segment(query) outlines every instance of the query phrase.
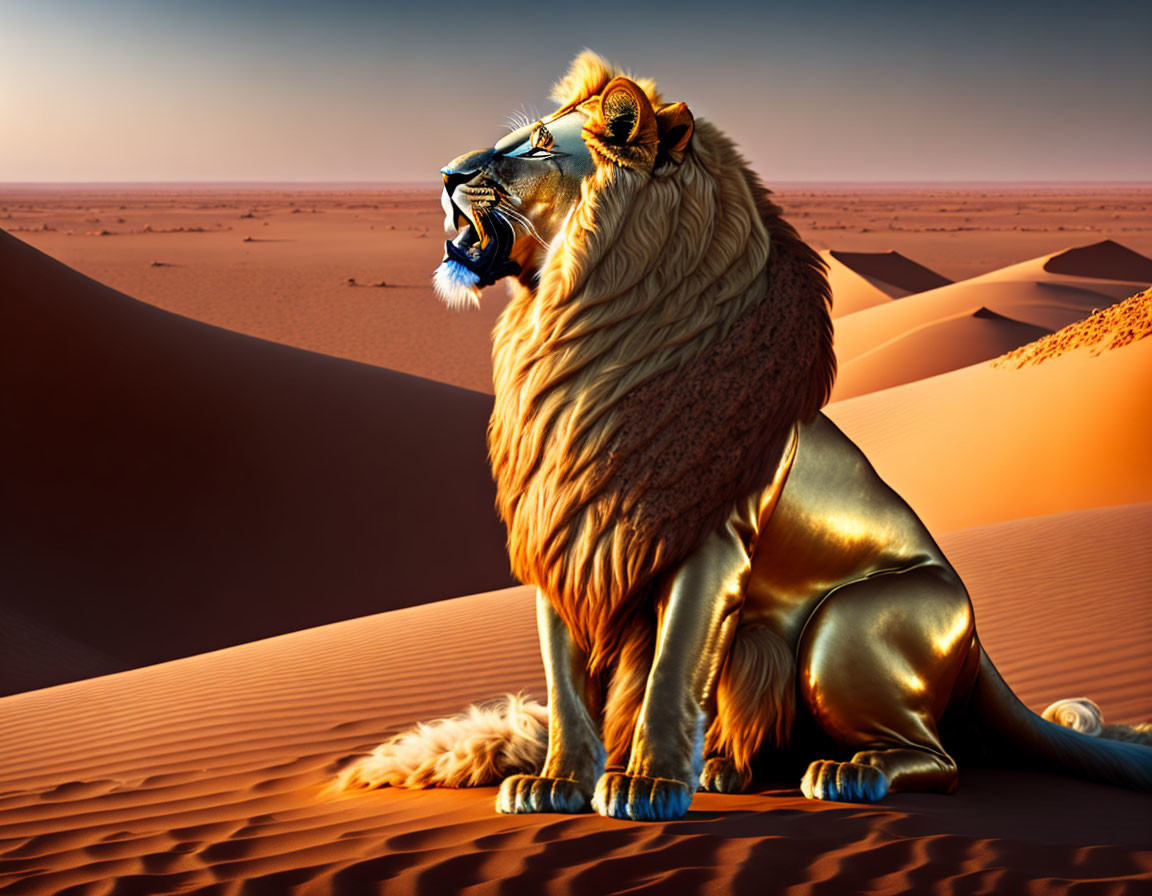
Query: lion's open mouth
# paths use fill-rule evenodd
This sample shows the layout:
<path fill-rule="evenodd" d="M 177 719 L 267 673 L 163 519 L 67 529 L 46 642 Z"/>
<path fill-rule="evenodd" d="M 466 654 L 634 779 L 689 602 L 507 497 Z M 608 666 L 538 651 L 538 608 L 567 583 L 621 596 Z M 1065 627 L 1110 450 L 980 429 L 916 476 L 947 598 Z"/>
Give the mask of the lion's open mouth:
<path fill-rule="evenodd" d="M 502 213 L 492 207 L 476 213 L 476 221 L 467 223 L 455 238 L 446 242 L 443 264 L 453 263 L 464 268 L 477 278 L 474 286 L 481 288 L 491 285 L 501 278 L 520 273 L 520 265 L 509 258 L 517 236 L 512 225 Z"/>
<path fill-rule="evenodd" d="M 512 219 L 498 207 L 509 199 L 505 189 L 491 183 L 475 181 L 454 186 L 449 182 L 441 196 L 449 227 L 461 228 L 456 236 L 445 243 L 445 255 L 435 274 L 434 283 L 442 298 L 451 306 L 477 305 L 480 290 L 507 276 L 520 274 L 521 267 L 510 258 L 517 238 Z M 519 217 L 512 211 L 511 218 Z"/>

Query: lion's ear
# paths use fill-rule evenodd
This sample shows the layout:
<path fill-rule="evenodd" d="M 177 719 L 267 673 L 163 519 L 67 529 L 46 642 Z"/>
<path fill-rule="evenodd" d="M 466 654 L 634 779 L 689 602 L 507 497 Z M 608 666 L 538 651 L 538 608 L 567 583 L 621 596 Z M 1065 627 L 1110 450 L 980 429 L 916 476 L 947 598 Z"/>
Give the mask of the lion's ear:
<path fill-rule="evenodd" d="M 656 115 L 651 102 L 641 87 L 627 77 L 617 77 L 607 84 L 600 94 L 591 98 L 579 107 L 589 115 L 584 127 L 584 137 L 595 159 L 650 171 L 657 155 L 659 138 Z"/>
<path fill-rule="evenodd" d="M 665 106 L 655 113 L 660 143 L 660 147 L 663 152 L 682 152 L 688 145 L 694 130 L 694 117 L 684 102 L 680 102 Z"/>
<path fill-rule="evenodd" d="M 642 88 L 633 81 L 625 77 L 617 77 L 608 84 L 600 95 L 600 122 L 604 127 L 600 138 L 615 146 L 644 145 L 657 142 L 657 124 L 654 110 Z"/>

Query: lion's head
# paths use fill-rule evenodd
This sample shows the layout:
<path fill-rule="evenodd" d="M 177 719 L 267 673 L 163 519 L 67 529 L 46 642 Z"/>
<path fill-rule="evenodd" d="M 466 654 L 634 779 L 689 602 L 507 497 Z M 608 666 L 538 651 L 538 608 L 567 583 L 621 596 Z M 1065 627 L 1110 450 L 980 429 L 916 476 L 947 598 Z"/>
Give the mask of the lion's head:
<path fill-rule="evenodd" d="M 650 581 L 696 546 L 728 514 L 733 501 L 770 481 L 794 422 L 812 418 L 827 398 L 834 370 L 828 288 L 821 261 L 785 221 L 728 137 L 678 103 L 665 103 L 651 82 L 627 78 L 594 54 L 584 53 L 554 91 L 559 110 L 514 132 L 489 149 L 462 156 L 445 169 L 445 203 L 451 225 L 464 225 L 436 274 L 438 291 L 452 304 L 473 303 L 484 286 L 507 277 L 515 288 L 494 332 L 494 409 L 489 431 L 490 454 L 514 572 L 545 591 L 596 666 L 615 650 L 621 620 Z"/>
<path fill-rule="evenodd" d="M 687 146 L 693 130 L 693 118 L 684 103 L 662 104 L 649 83 L 614 76 L 606 62 L 588 52 L 578 58 L 569 76 L 552 92 L 560 107 L 552 113 L 513 130 L 491 147 L 462 154 L 440 170 L 445 185 L 441 197 L 447 230 L 459 233 L 445 244 L 445 255 L 433 278 L 439 296 L 453 308 L 478 304 L 481 289 L 511 275 L 530 288 L 537 282 L 549 248 L 570 212 L 582 198 L 584 183 L 594 177 L 597 166 L 625 165 L 650 171 L 671 160 Z"/>

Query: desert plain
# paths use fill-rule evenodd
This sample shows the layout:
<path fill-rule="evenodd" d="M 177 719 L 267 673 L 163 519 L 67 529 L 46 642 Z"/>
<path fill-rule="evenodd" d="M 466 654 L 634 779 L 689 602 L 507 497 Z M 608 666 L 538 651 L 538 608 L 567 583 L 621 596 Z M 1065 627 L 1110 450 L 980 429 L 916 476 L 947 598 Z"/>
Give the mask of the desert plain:
<path fill-rule="evenodd" d="M 505 692 L 544 693 L 530 590 L 510 580 L 485 460 L 484 432 L 490 401 L 489 333 L 505 299 L 498 286 L 476 312 L 451 312 L 435 302 L 428 277 L 442 255 L 442 215 L 434 185 L 0 185 L 0 545 L 0 892 L 16 894 L 499 893 L 1131 893 L 1152 888 L 1152 802 L 1148 796 L 1020 768 L 963 767 L 955 795 L 895 794 L 875 806 L 805 801 L 796 768 L 769 770 L 742 796 L 699 795 L 683 821 L 635 825 L 591 816 L 497 816 L 493 790 L 331 792 L 337 770 L 399 728 Z M 925 521 L 968 585 L 983 643 L 1011 686 L 1034 711 L 1061 697 L 1091 696 L 1111 723 L 1152 720 L 1152 300 L 1152 185 L 787 185 L 775 190 L 787 216 L 830 264 L 840 374 L 827 412 Z"/>

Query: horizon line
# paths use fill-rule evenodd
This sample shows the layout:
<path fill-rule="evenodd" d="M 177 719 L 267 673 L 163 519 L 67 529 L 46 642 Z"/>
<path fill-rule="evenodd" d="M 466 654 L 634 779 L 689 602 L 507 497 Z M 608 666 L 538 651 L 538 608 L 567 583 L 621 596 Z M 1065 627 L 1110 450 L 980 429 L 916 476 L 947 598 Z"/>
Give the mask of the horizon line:
<path fill-rule="evenodd" d="M 267 180 L 220 180 L 58 180 L 0 181 L 0 189 L 63 188 L 141 188 L 154 187 L 221 188 L 249 187 L 256 188 L 373 188 L 377 189 L 414 188 L 440 188 L 438 180 Z M 978 188 L 1004 186 L 1033 187 L 1152 187 L 1152 180 L 1059 179 L 1039 180 L 986 179 L 982 180 L 844 180 L 799 179 L 774 181 L 769 187 L 918 187 L 941 186 Z"/>

